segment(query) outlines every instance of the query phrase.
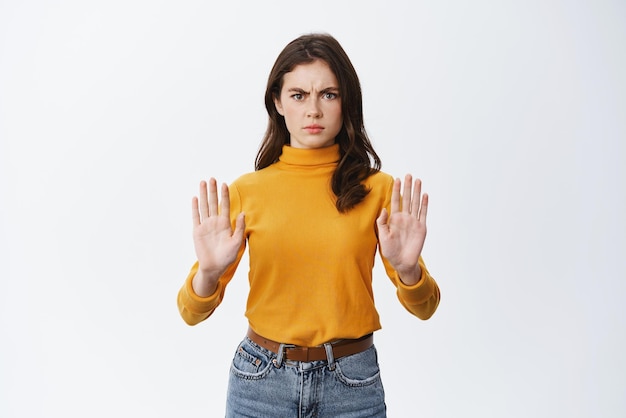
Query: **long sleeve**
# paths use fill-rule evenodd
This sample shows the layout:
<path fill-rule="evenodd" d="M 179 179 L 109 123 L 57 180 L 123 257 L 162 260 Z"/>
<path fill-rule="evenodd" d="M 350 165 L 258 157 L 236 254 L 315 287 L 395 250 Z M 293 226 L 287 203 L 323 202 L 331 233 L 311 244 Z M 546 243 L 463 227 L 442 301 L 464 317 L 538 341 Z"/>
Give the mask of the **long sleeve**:
<path fill-rule="evenodd" d="M 233 276 L 246 246 L 249 258 L 248 275 L 249 288 L 245 314 L 251 328 L 264 337 L 285 343 L 306 346 L 314 346 L 338 339 L 358 338 L 381 328 L 379 315 L 375 305 L 372 284 L 378 241 L 376 221 L 383 207 L 389 208 L 394 179 L 387 174 L 379 172 L 367 178 L 365 185 L 370 191 L 363 201 L 346 213 L 339 213 L 331 187 L 331 179 L 339 160 L 339 145 L 314 150 L 285 147 L 279 161 L 261 170 L 245 174 L 234 181 L 230 188 L 232 222 L 241 211 L 245 213 L 245 242 L 236 261 L 220 279 L 216 293 L 203 299 L 194 294 L 191 282 L 197 270 L 193 267 L 178 295 L 178 306 L 182 317 L 189 324 L 197 324 L 210 316 L 222 301 L 226 287 Z M 395 286 L 399 300 L 408 311 L 422 319 L 427 319 L 434 313 L 439 302 L 439 289 L 421 259 L 422 277 L 414 286 L 405 286 L 388 262 L 383 258 L 387 274 Z"/>

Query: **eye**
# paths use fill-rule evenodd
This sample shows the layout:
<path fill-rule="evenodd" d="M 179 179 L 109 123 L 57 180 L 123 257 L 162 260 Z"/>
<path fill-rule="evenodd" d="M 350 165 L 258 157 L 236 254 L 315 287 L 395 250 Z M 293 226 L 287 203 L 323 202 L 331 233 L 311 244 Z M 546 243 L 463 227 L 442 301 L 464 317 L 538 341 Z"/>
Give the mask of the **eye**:
<path fill-rule="evenodd" d="M 338 94 L 330 92 L 326 92 L 325 94 L 324 92 L 323 98 L 327 100 L 333 100 L 337 98 L 338 96 Z"/>
<path fill-rule="evenodd" d="M 291 97 L 296 101 L 300 101 L 303 100 L 304 96 L 303 94 L 299 93 L 295 93 L 294 95 L 293 93 Z"/>

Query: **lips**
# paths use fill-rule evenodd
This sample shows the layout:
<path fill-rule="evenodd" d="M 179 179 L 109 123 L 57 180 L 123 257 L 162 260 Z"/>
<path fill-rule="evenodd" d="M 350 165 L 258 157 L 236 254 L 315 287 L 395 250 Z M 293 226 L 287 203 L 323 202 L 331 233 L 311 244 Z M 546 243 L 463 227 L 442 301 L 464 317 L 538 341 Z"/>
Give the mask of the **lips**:
<path fill-rule="evenodd" d="M 309 133 L 312 134 L 316 134 L 322 132 L 324 129 L 324 127 L 319 125 L 313 124 L 314 125 L 309 125 L 304 127 L 304 130 Z"/>

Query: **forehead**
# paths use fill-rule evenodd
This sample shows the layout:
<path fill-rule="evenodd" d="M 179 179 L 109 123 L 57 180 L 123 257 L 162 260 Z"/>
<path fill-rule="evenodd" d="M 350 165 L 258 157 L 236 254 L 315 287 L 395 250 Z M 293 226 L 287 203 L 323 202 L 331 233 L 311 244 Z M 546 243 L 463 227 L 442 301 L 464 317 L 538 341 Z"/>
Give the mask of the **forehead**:
<path fill-rule="evenodd" d="M 287 73 L 283 77 L 283 87 L 313 87 L 318 88 L 339 87 L 336 76 L 326 62 L 321 60 L 317 60 L 310 63 L 300 64 L 294 67 L 293 70 Z"/>

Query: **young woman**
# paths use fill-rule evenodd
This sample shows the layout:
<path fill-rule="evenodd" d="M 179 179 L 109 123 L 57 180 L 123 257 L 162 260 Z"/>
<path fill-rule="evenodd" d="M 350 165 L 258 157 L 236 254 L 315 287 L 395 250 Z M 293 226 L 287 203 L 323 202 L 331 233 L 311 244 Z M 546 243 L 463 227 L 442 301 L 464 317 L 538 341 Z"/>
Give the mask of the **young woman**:
<path fill-rule="evenodd" d="M 215 179 L 200 184 L 199 198 L 193 197 L 192 208 L 194 246 L 198 258 L 178 295 L 179 312 L 190 326 L 207 319 L 221 302 L 226 287 L 233 276 L 247 244 L 249 248 L 249 292 L 246 313 L 249 323 L 247 335 L 236 350 L 230 373 L 226 413 L 227 417 L 385 417 L 386 409 L 372 333 L 381 328 L 372 292 L 372 271 L 377 247 L 388 275 L 396 287 L 399 301 L 409 312 L 426 320 L 436 311 L 440 297 L 439 288 L 426 269 L 420 254 L 426 237 L 427 194 L 421 194 L 421 183 L 407 175 L 403 183 L 380 171 L 380 161 L 364 130 L 360 82 L 348 57 L 336 39 L 325 34 L 311 34 L 295 39 L 280 53 L 269 76 L 265 99 L 270 121 L 256 160 L 256 171 L 242 176 L 229 186 L 222 184 L 219 197 Z"/>

